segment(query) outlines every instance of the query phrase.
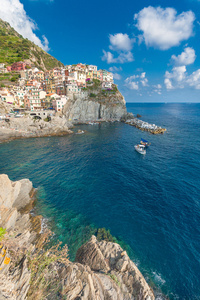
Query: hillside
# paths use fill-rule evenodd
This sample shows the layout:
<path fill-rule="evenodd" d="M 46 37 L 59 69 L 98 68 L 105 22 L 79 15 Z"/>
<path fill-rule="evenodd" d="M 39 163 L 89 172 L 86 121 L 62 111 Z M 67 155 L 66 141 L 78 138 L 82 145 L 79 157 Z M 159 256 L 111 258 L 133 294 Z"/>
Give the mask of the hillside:
<path fill-rule="evenodd" d="M 6 63 L 8 66 L 15 62 L 20 61 L 25 61 L 29 62 L 33 64 L 37 67 L 43 70 L 49 70 L 55 67 L 60 67 L 64 65 L 55 58 L 50 55 L 43 50 L 32 42 L 24 38 L 13 29 L 9 24 L 10 23 L 5 22 L 0 18 L 0 63 Z"/>

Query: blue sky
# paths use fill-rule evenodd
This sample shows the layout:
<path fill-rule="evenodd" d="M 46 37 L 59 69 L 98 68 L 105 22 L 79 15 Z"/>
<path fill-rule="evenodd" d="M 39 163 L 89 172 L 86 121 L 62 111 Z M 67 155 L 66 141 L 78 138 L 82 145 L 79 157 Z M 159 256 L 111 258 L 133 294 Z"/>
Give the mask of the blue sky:
<path fill-rule="evenodd" d="M 167 0 L 159 1 L 142 0 L 138 2 L 124 0 L 123 2 L 118 0 L 103 1 L 41 0 L 1 0 L 0 18 L 10 22 L 13 27 L 24 36 L 33 41 L 65 64 L 81 63 L 93 64 L 113 72 L 115 81 L 127 102 L 200 102 L 200 55 L 199 51 L 200 45 L 200 0 L 171 1 Z"/>

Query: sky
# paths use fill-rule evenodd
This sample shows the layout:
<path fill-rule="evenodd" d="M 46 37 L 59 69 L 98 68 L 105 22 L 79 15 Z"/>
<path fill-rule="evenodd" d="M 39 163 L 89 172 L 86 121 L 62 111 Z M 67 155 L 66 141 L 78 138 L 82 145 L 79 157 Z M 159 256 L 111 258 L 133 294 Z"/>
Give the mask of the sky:
<path fill-rule="evenodd" d="M 21 34 L 39 46 L 65 64 L 85 63 L 97 65 L 99 69 L 106 69 L 113 73 L 115 82 L 127 102 L 200 102 L 200 0 L 178 0 L 174 1 L 168 0 L 157 1 L 157 0 L 124 1 L 114 0 L 89 1 L 56 0 L 1 0 L 0 11 L 0 18 L 8 22 Z"/>

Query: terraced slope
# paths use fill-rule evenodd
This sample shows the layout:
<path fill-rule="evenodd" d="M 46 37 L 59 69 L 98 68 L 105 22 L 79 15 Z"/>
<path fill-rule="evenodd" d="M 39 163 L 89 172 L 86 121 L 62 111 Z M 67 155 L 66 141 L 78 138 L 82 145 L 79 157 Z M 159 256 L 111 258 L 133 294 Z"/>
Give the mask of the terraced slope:
<path fill-rule="evenodd" d="M 25 61 L 29 62 L 33 64 L 37 67 L 43 70 L 47 70 L 51 69 L 55 67 L 60 67 L 64 65 L 55 58 L 50 55 L 43 50 L 32 42 L 24 38 L 11 27 L 9 23 L 5 22 L 0 18 L 0 63 L 6 63 L 8 66 L 15 62 L 20 61 Z"/>

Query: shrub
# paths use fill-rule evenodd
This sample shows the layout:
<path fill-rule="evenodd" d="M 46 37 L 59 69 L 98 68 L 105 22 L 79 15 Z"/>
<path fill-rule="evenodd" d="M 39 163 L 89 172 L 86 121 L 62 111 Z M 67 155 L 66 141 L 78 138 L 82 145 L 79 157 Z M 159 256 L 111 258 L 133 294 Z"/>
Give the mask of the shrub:
<path fill-rule="evenodd" d="M 68 258 L 68 249 L 66 245 L 62 248 L 60 241 L 57 245 L 51 246 L 49 245 L 50 239 L 50 234 L 46 233 L 38 242 L 36 246 L 36 250 L 32 253 L 28 254 L 28 266 L 31 272 L 30 287 L 28 293 L 28 299 L 32 300 L 33 299 L 50 299 L 46 297 L 51 295 L 51 299 L 62 299 L 61 283 L 58 279 L 57 275 L 57 271 L 53 267 L 54 263 L 58 262 L 67 265 L 69 261 Z"/>
<path fill-rule="evenodd" d="M 15 77 L 11 77 L 10 81 L 13 82 L 14 82 L 18 79 Z"/>
<path fill-rule="evenodd" d="M 96 97 L 96 94 L 92 93 L 90 93 L 90 97 Z"/>
<path fill-rule="evenodd" d="M 5 233 L 6 233 L 6 229 L 3 229 L 1 226 L 0 228 L 0 242 L 3 238 Z"/>
<path fill-rule="evenodd" d="M 111 235 L 110 230 L 106 230 L 106 228 L 98 228 L 96 234 L 97 240 L 99 241 L 103 240 L 111 242 L 116 242 L 116 238 L 115 238 Z"/>
<path fill-rule="evenodd" d="M 93 81 L 95 84 L 95 86 L 100 86 L 101 83 L 100 80 L 96 79 L 93 79 Z"/>
<path fill-rule="evenodd" d="M 117 278 L 116 275 L 112 274 L 108 274 L 112 280 L 116 282 L 116 283 L 120 288 L 120 283 Z"/>

